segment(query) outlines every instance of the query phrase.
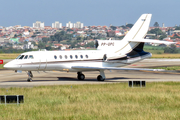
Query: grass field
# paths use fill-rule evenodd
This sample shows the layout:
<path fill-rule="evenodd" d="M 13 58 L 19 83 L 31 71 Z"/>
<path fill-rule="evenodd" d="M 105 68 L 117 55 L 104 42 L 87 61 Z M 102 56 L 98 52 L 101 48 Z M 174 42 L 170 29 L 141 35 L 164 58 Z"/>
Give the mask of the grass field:
<path fill-rule="evenodd" d="M 144 51 L 149 52 L 153 54 L 163 54 L 164 52 L 164 48 L 163 47 L 155 46 L 146 46 L 146 44 L 144 47 Z"/>
<path fill-rule="evenodd" d="M 180 106 L 180 82 L 160 82 L 156 83 L 147 83 L 145 88 L 129 88 L 127 83 L 106 84 L 92 85 L 79 85 L 45 86 L 29 88 L 11 88 L 7 89 L 3 88 L 0 88 L 0 95 L 24 95 L 25 99 L 24 104 L 19 105 L 0 105 L 0 120 L 21 119 L 39 120 L 60 119 L 76 120 L 83 119 L 91 120 L 93 119 L 104 120 L 125 119 L 136 119 L 140 120 L 149 119 L 162 119 L 160 120 L 169 119 L 180 119 L 180 112 L 179 114 Z"/>
<path fill-rule="evenodd" d="M 1 60 L 4 59 L 14 59 L 19 55 L 21 54 L 19 53 L 8 53 L 10 54 L 7 53 L 5 54 L 0 54 L 0 58 Z"/>
<path fill-rule="evenodd" d="M 168 67 L 158 67 L 153 69 L 159 69 L 172 70 L 179 70 L 180 72 L 180 66 L 172 66 Z"/>
<path fill-rule="evenodd" d="M 171 59 L 172 58 L 173 59 L 177 58 L 176 59 L 180 58 L 180 54 L 152 54 L 152 57 L 150 58 L 170 58 Z"/>

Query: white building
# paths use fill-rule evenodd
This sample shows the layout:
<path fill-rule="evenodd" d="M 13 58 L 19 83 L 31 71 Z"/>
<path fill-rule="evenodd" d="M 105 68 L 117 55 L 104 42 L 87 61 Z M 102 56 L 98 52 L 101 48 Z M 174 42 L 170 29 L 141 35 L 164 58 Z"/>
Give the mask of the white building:
<path fill-rule="evenodd" d="M 36 23 L 33 23 L 33 27 L 36 28 L 44 28 L 44 21 L 42 24 L 41 21 L 36 21 Z"/>
<path fill-rule="evenodd" d="M 79 22 L 75 23 L 74 24 L 74 28 L 83 28 L 83 23 Z"/>
<path fill-rule="evenodd" d="M 62 23 L 59 23 L 59 21 L 55 21 L 55 23 L 52 23 L 52 28 L 62 28 Z"/>
<path fill-rule="evenodd" d="M 66 27 L 71 28 L 73 28 L 73 23 L 70 22 L 70 20 L 67 24 L 66 22 Z"/>
<path fill-rule="evenodd" d="M 28 42 L 28 44 L 24 44 L 23 50 L 24 49 L 34 49 L 34 44 L 31 44 L 31 42 Z"/>

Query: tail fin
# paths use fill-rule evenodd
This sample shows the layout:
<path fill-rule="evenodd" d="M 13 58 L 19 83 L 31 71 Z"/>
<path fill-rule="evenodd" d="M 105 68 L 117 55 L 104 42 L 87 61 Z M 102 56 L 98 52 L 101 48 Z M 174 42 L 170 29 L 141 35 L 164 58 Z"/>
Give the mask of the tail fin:
<path fill-rule="evenodd" d="M 127 40 L 138 39 L 144 39 L 144 37 L 145 37 L 148 30 L 151 19 L 152 14 L 142 14 L 141 16 L 134 25 L 124 38 L 123 40 Z"/>

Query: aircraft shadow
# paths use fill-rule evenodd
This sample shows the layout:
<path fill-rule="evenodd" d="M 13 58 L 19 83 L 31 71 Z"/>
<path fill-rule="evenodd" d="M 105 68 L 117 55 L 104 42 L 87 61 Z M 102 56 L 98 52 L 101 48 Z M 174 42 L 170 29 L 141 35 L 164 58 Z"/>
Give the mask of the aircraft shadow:
<path fill-rule="evenodd" d="M 51 81 L 49 82 L 56 81 L 69 81 L 84 82 L 127 82 L 127 80 L 130 81 L 135 79 L 142 80 L 143 82 L 144 78 L 134 78 L 120 77 L 107 78 L 105 81 L 97 81 L 97 79 L 86 78 L 85 80 L 78 80 L 77 78 L 69 77 L 43 77 L 47 79 L 43 79 L 42 77 L 34 77 L 33 80 L 33 82 L 46 82 Z M 3 82 L 27 82 L 27 80 L 25 79 L 23 80 L 16 80 L 4 81 L 0 81 Z M 41 78 L 37 80 L 36 79 L 36 78 Z M 145 78 L 148 79 L 153 79 L 151 78 Z M 52 80 L 52 79 L 56 79 L 57 80 Z"/>

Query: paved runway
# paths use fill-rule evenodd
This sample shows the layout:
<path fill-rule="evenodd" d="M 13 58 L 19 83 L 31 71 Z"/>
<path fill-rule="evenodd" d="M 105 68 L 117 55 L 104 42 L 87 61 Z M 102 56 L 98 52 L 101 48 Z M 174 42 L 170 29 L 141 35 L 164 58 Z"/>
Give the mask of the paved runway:
<path fill-rule="evenodd" d="M 111 71 L 105 71 L 106 76 L 106 80 L 102 82 L 97 81 L 96 79 L 99 74 L 100 73 L 95 71 L 93 72 L 82 72 L 86 75 L 86 79 L 82 81 L 77 80 L 77 73 L 70 73 L 55 71 L 49 71 L 46 73 L 42 72 L 38 73 L 39 72 L 33 72 L 34 78 L 33 77 L 33 82 L 27 82 L 27 75 L 25 72 L 21 73 L 15 73 L 14 71 L 8 70 L 0 70 L 0 88 L 5 87 L 30 87 L 42 85 L 63 85 L 67 84 L 71 85 L 76 84 L 97 84 L 110 83 L 114 83 L 132 81 L 138 81 L 140 80 L 149 82 L 156 81 L 180 81 L 180 73 L 178 72 L 159 72 L 129 71 L 125 71 L 121 70 L 115 71 L 109 72 Z M 128 67 L 148 68 L 158 66 L 172 66 L 179 65 L 180 61 L 180 59 L 148 59 L 137 63 L 127 66 Z"/>

